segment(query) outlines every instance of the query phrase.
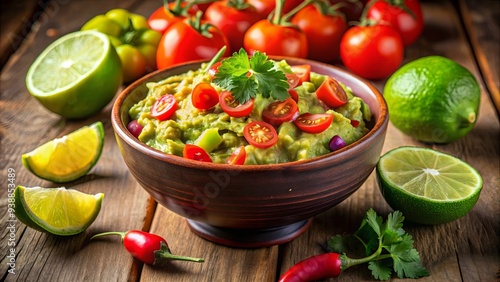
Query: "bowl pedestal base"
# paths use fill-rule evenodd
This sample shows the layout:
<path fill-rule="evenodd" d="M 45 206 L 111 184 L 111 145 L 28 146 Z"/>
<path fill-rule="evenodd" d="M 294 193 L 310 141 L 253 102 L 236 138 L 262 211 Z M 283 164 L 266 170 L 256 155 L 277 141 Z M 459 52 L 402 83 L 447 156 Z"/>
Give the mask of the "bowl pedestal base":
<path fill-rule="evenodd" d="M 211 225 L 188 219 L 186 220 L 192 232 L 205 239 L 214 243 L 231 247 L 244 248 L 255 248 L 268 247 L 285 243 L 290 241 L 297 237 L 307 230 L 312 221 L 312 218 L 284 226 L 264 229 L 243 229 L 219 227 Z"/>

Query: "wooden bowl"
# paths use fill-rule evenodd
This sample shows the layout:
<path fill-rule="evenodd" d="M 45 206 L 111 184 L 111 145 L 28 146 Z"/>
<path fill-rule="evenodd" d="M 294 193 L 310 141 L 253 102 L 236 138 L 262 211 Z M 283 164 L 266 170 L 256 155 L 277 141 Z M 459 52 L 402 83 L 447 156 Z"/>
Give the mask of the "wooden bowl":
<path fill-rule="evenodd" d="M 385 100 L 376 88 L 362 79 L 334 66 L 302 59 L 276 57 L 273 59 L 286 59 L 291 65 L 300 64 L 310 64 L 315 72 L 332 76 L 348 86 L 369 105 L 373 115 L 371 129 L 364 137 L 354 143 L 334 152 L 308 160 L 280 164 L 233 166 L 195 161 L 164 153 L 142 143 L 127 130 L 126 126 L 130 120 L 128 112 L 132 105 L 145 97 L 148 91 L 145 82 L 158 81 L 170 76 L 199 68 L 201 62 L 193 62 L 154 72 L 136 81 L 119 94 L 113 106 L 111 119 L 117 142 L 124 160 L 130 171 L 139 183 L 156 201 L 170 210 L 186 218 L 191 230 L 202 237 L 216 243 L 234 247 L 264 247 L 288 242 L 303 233 L 309 225 L 312 217 L 333 207 L 347 198 L 364 183 L 375 167 L 380 156 L 385 138 L 388 122 L 388 112 Z"/>

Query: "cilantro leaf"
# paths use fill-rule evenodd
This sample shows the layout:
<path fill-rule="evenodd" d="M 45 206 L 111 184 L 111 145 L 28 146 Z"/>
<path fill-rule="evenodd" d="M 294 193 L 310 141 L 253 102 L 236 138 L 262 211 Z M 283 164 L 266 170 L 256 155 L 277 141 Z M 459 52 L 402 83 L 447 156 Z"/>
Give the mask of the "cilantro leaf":
<path fill-rule="evenodd" d="M 382 217 L 378 216 L 377 216 L 376 212 L 372 209 L 370 209 L 369 211 L 368 209 L 367 215 L 365 220 L 372 228 L 378 236 L 379 238 L 382 236 L 383 226 L 383 221 Z"/>
<path fill-rule="evenodd" d="M 283 100 L 289 97 L 288 88 L 289 87 L 286 76 L 282 71 L 275 69 L 274 64 L 265 54 L 257 51 L 249 58 L 247 52 L 242 48 L 239 52 L 235 52 L 232 56 L 223 60 L 212 82 L 225 90 L 232 92 L 233 97 L 240 103 L 244 103 L 259 94 L 266 98 L 270 97 L 279 100 Z"/>
<path fill-rule="evenodd" d="M 378 260 L 376 261 L 370 261 L 368 267 L 371 271 L 374 278 L 380 280 L 387 280 L 391 277 L 392 273 L 392 264 L 390 260 Z"/>

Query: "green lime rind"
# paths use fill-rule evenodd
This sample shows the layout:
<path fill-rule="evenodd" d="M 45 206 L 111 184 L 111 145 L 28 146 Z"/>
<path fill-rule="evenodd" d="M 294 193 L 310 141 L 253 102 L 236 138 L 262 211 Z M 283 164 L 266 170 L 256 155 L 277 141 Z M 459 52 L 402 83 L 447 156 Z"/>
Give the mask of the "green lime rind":
<path fill-rule="evenodd" d="M 37 57 L 28 70 L 26 77 L 26 86 L 29 93 L 41 103 L 47 109 L 65 118 L 74 119 L 81 119 L 92 115 L 103 109 L 114 97 L 122 82 L 122 68 L 120 59 L 115 49 L 111 44 L 107 36 L 97 31 L 77 31 L 59 38 L 51 44 Z"/>
<path fill-rule="evenodd" d="M 406 219 L 416 223 L 432 225 L 450 222 L 458 219 L 469 213 L 478 201 L 483 185 L 483 181 L 479 173 L 473 167 L 461 160 L 450 155 L 427 148 L 423 148 L 406 146 L 402 146 L 388 152 L 381 157 L 376 167 L 376 175 L 380 190 L 385 200 L 393 210 L 398 210 L 402 212 Z M 447 173 L 446 178 L 441 186 L 434 188 L 430 188 L 430 186 L 421 185 L 422 190 L 426 188 L 432 193 L 430 189 L 447 190 L 445 194 L 449 195 L 450 199 L 435 199 L 416 193 L 408 191 L 404 189 L 404 184 L 396 183 L 391 179 L 390 175 L 385 166 L 385 161 L 390 158 L 397 158 L 399 154 L 405 154 L 410 151 L 416 154 L 431 154 L 448 165 L 455 164 L 453 170 L 458 169 L 457 179 L 453 179 L 453 173 Z M 419 167 L 421 161 L 415 158 L 415 164 Z M 414 173 L 402 170 L 400 174 L 409 173 Z M 407 168 L 406 164 L 402 164 L 400 167 Z M 412 187 L 419 187 L 415 183 Z M 441 195 L 444 193 L 436 193 L 436 195 Z M 446 182 L 452 183 L 448 186 Z M 468 189 L 463 188 L 469 185 Z"/>
<path fill-rule="evenodd" d="M 384 86 L 384 97 L 389 107 L 391 123 L 402 132 L 416 140 L 431 143 L 447 143 L 455 141 L 468 134 L 476 124 L 481 95 L 479 84 L 473 74 L 467 69 L 450 59 L 439 56 L 427 56 L 412 61 L 404 65 L 391 75 Z"/>
<path fill-rule="evenodd" d="M 95 201 L 94 209 L 92 212 L 92 216 L 83 224 L 78 226 L 56 227 L 38 217 L 32 210 L 26 202 L 25 195 L 27 189 L 59 189 L 57 188 L 39 188 L 41 187 L 27 188 L 18 184 L 14 192 L 14 202 L 15 206 L 14 211 L 16 218 L 27 226 L 41 232 L 62 236 L 70 236 L 78 234 L 86 230 L 96 219 L 100 211 L 104 194 L 100 193 L 93 195 L 85 194 L 85 196 L 94 197 Z"/>
<path fill-rule="evenodd" d="M 23 154 L 21 158 L 22 163 L 26 169 L 27 169 L 39 178 L 57 183 L 64 183 L 73 181 L 78 179 L 85 175 L 96 165 L 102 154 L 103 148 L 104 147 L 105 133 L 103 123 L 99 121 L 88 126 L 89 127 L 94 130 L 97 134 L 98 143 L 97 150 L 93 159 L 88 165 L 81 169 L 70 174 L 62 176 L 55 175 L 48 171 L 42 170 L 44 169 L 39 170 L 34 167 L 30 164 L 30 160 L 35 153 L 37 149 L 28 153 Z M 86 126 L 77 130 L 83 130 Z"/>

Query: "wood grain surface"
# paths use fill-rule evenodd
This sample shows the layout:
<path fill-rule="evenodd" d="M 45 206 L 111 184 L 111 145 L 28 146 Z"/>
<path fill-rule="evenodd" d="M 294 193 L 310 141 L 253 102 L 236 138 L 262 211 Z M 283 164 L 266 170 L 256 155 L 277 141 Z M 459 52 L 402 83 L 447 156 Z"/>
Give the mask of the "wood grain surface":
<path fill-rule="evenodd" d="M 2 31 L 1 58 L 8 58 L 2 69 L 0 84 L 0 180 L 0 252 L 3 256 L 0 265 L 0 281 L 270 281 L 274 281 L 293 264 L 306 257 L 323 252 L 321 246 L 331 235 L 355 231 L 368 208 L 373 208 L 383 216 L 392 211 L 380 193 L 373 173 L 357 192 L 339 205 L 315 217 L 308 231 L 293 241 L 284 245 L 258 249 L 240 249 L 221 246 L 205 240 L 191 233 L 184 219 L 152 201 L 131 175 L 123 162 L 110 124 L 110 105 L 97 115 L 78 121 L 65 120 L 47 111 L 28 94 L 23 80 L 30 65 L 41 52 L 58 37 L 78 29 L 91 17 L 117 7 L 125 8 L 143 15 L 150 15 L 163 1 L 116 0 L 110 1 L 87 0 L 77 1 L 60 0 L 23 2 L 25 9 L 9 8 L 15 1 L 1 2 Z M 423 34 L 416 43 L 405 50 L 405 63 L 424 56 L 439 55 L 452 59 L 471 71 L 481 85 L 482 97 L 477 125 L 466 137 L 447 145 L 431 145 L 414 141 L 389 124 L 383 152 L 404 145 L 430 147 L 453 155 L 467 162 L 477 169 L 483 177 L 484 185 L 480 199 L 472 211 L 463 218 L 451 223 L 435 226 L 427 226 L 405 223 L 405 229 L 414 236 L 415 243 L 431 275 L 418 281 L 499 281 L 500 215 L 500 128 L 498 114 L 499 57 L 498 20 L 498 1 L 422 1 L 425 25 Z M 59 237 L 37 232 L 18 222 L 12 235 L 9 230 L 7 176 L 9 169 L 15 170 L 15 183 L 20 185 L 54 187 L 59 185 L 38 179 L 21 165 L 21 155 L 52 139 L 99 120 L 104 123 L 106 133 L 104 151 L 97 165 L 87 176 L 66 186 L 88 193 L 104 192 L 105 196 L 102 209 L 96 221 L 82 234 L 70 237 Z M 173 262 L 157 267 L 145 266 L 131 257 L 122 246 L 117 236 L 90 241 L 91 235 L 103 231 L 125 231 L 131 229 L 149 230 L 166 238 L 174 254 L 206 258 L 205 263 Z M 349 270 L 333 281 L 373 281 L 366 266 L 359 266 Z M 30 18 L 37 11 L 40 2 L 45 3 L 45 10 L 30 27 L 28 34 L 23 34 L 24 25 L 15 22 L 16 18 Z M 8 274 L 10 247 L 8 243 L 12 236 L 15 241 L 15 274 Z M 6 34 L 23 35 L 24 40 L 11 52 L 3 46 L 14 46 Z M 385 80 L 371 82 L 382 92 Z"/>

